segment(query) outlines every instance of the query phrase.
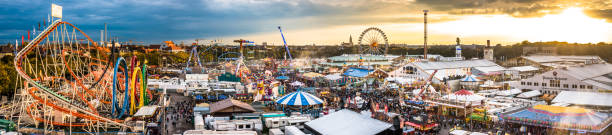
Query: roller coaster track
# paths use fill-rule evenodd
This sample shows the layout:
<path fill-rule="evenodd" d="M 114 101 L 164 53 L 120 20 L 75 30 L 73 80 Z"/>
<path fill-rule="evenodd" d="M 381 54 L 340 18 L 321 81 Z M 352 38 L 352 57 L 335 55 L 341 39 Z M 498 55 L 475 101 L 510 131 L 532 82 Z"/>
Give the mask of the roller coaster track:
<path fill-rule="evenodd" d="M 14 61 L 14 65 L 16 70 L 20 77 L 24 78 L 27 83 L 31 84 L 35 87 L 30 90 L 30 94 L 34 97 L 36 94 L 32 91 L 36 90 L 40 90 L 43 94 L 60 103 L 66 106 L 63 106 L 49 103 L 47 100 L 42 100 L 42 103 L 64 112 L 71 112 L 69 113 L 78 117 L 86 118 L 92 120 L 108 122 L 108 123 L 126 128 L 130 128 L 130 126 L 124 124 L 119 120 L 115 120 L 111 119 L 101 116 L 95 110 L 90 110 L 91 108 L 86 109 L 84 105 L 78 103 L 55 92 L 51 89 L 36 81 L 26 73 L 22 68 L 22 63 L 24 56 L 30 52 L 40 43 L 52 33 L 56 28 L 62 24 L 69 25 L 80 32 L 80 33 L 86 37 L 89 42 L 96 46 L 95 42 L 92 41 L 86 34 L 76 27 L 68 22 L 64 22 L 60 20 L 56 20 L 48 27 L 38 35 L 20 51 L 16 55 Z M 127 78 L 124 81 L 126 82 L 126 87 L 128 82 Z M 127 70 L 123 71 L 127 73 Z M 117 67 L 115 67 L 116 72 Z M 74 78 L 77 80 L 79 78 Z"/>

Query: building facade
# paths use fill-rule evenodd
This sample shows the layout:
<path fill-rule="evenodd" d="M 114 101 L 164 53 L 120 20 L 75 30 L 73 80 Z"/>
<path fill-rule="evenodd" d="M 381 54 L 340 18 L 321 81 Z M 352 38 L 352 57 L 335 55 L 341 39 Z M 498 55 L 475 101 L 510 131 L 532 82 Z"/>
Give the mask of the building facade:
<path fill-rule="evenodd" d="M 557 94 L 561 91 L 584 91 L 593 92 L 608 91 L 612 90 L 612 65 L 607 63 L 603 64 L 595 64 L 563 68 L 555 69 L 520 81 L 517 88 L 523 89 L 540 90 L 545 94 Z"/>

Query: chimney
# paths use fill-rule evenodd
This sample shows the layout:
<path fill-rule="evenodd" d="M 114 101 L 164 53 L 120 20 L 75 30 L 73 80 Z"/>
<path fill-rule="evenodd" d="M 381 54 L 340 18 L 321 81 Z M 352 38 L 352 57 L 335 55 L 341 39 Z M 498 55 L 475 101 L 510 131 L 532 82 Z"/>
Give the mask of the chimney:
<path fill-rule="evenodd" d="M 490 47 L 490 40 L 487 40 L 487 46 L 485 47 Z"/>

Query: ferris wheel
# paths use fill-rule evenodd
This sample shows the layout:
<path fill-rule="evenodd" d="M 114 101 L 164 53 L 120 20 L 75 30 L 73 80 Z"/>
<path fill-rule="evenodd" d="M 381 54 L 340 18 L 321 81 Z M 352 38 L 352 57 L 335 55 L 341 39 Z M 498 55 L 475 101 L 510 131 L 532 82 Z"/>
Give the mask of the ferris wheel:
<path fill-rule="evenodd" d="M 360 48 L 358 52 L 362 54 L 381 55 L 385 55 L 387 54 L 388 44 L 388 40 L 386 35 L 383 31 L 378 28 L 374 27 L 371 27 L 363 31 L 359 37 L 358 44 Z"/>

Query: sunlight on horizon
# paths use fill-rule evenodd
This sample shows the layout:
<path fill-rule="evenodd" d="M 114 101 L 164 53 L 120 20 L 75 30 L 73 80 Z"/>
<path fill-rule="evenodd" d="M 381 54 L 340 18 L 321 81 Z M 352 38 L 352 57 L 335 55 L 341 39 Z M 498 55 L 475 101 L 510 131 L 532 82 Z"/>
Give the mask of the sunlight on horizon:
<path fill-rule="evenodd" d="M 603 19 L 597 19 L 589 17 L 584 13 L 582 8 L 572 7 L 566 9 L 558 14 L 553 14 L 532 18 L 518 18 L 507 15 L 475 15 L 459 16 L 458 20 L 443 22 L 435 22 L 428 24 L 428 44 L 434 45 L 441 44 L 455 44 L 455 37 L 460 37 L 463 44 L 485 44 L 486 40 L 490 40 L 495 44 L 499 43 L 503 45 L 513 44 L 526 40 L 531 42 L 546 41 L 559 41 L 583 43 L 612 42 L 612 23 L 608 23 Z M 347 25 L 309 29 L 288 29 L 284 32 L 288 44 L 293 45 L 315 44 L 320 45 L 336 45 L 342 42 L 347 42 L 350 34 L 353 38 L 353 42 L 357 42 L 360 33 L 367 28 L 372 27 L 377 27 L 383 30 L 388 37 L 390 44 L 407 44 L 418 45 L 423 43 L 423 22 L 414 22 L 412 23 L 393 23 L 371 24 Z M 269 44 L 282 45 L 282 40 L 278 32 L 274 31 L 269 32 L 231 36 L 224 38 L 246 38 L 254 40 L 258 42 L 268 42 Z"/>
<path fill-rule="evenodd" d="M 524 40 L 535 41 L 562 41 L 584 43 L 610 42 L 610 38 L 611 34 L 612 24 L 607 22 L 603 19 L 595 19 L 584 14 L 582 8 L 571 7 L 558 14 L 547 15 L 542 17 L 532 18 L 515 18 L 508 15 L 485 15 L 469 16 L 465 19 L 455 21 L 439 23 L 431 25 L 432 33 L 457 34 L 461 37 L 499 36 L 504 36 L 516 42 Z"/>

